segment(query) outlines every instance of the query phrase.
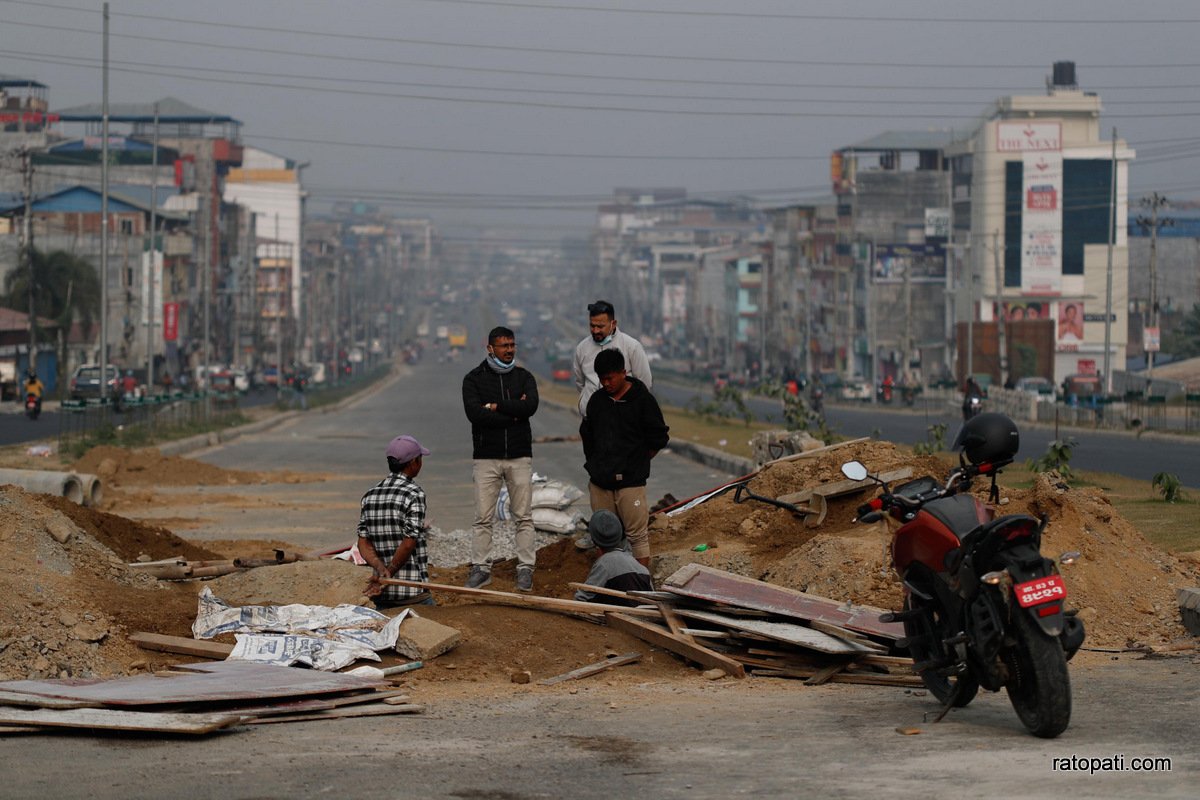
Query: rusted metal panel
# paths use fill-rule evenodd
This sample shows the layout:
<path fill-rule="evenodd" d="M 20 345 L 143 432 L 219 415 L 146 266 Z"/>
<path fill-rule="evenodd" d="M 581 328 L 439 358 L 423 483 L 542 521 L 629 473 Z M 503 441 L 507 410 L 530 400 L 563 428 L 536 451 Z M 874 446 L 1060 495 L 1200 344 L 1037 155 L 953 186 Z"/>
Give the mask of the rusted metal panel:
<path fill-rule="evenodd" d="M 212 662 L 180 666 L 190 673 L 165 676 L 146 675 L 109 680 L 25 680 L 0 683 L 0 691 L 91 701 L 118 706 L 138 706 L 254 700 L 283 697 L 298 697 L 366 690 L 390 686 L 384 681 L 336 673 L 245 662 Z"/>
<path fill-rule="evenodd" d="M 696 564 L 688 564 L 665 580 L 663 588 L 679 595 L 803 620 L 825 622 L 892 642 L 904 635 L 901 623 L 881 623 L 877 617 L 885 611 L 876 608 L 836 602 L 832 600 Z"/>

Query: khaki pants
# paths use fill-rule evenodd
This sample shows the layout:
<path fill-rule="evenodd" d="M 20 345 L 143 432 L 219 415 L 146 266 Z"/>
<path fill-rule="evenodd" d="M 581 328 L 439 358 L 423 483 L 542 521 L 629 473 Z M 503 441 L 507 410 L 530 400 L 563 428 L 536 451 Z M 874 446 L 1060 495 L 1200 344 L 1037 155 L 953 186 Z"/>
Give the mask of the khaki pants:
<path fill-rule="evenodd" d="M 473 461 L 473 473 L 476 513 L 474 520 L 471 565 L 491 568 L 492 531 L 497 501 L 502 485 L 507 485 L 512 516 L 516 523 L 516 554 L 519 565 L 533 567 L 535 563 L 535 534 L 532 519 L 532 458 L 526 457 L 513 459 L 477 459 Z"/>
<path fill-rule="evenodd" d="M 632 554 L 636 559 L 649 558 L 650 552 L 648 527 L 649 515 L 645 486 L 623 488 L 614 490 L 606 490 L 589 481 L 589 491 L 592 512 L 603 509 L 613 512 L 620 520 L 630 543 Z"/>

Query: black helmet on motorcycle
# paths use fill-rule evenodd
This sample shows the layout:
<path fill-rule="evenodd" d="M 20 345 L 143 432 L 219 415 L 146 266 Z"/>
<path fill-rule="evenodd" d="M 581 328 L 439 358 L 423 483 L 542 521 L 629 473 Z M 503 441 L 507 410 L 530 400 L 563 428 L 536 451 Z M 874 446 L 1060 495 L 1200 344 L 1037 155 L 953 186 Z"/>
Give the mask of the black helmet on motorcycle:
<path fill-rule="evenodd" d="M 1001 413 L 990 412 L 977 415 L 964 424 L 953 445 L 953 449 L 962 449 L 967 460 L 972 464 L 990 463 L 995 464 L 1011 462 L 1019 450 L 1019 431 L 1012 419 Z"/>

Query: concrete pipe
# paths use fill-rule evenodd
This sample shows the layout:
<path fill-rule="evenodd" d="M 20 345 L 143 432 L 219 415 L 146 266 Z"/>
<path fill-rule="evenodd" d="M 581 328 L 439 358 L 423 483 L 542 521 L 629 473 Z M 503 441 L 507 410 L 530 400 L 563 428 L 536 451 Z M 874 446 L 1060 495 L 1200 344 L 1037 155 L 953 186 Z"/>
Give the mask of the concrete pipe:
<path fill-rule="evenodd" d="M 0 469 L 0 484 L 12 484 L 33 492 L 64 497 L 76 503 L 82 504 L 84 500 L 84 485 L 78 476 L 71 473 L 46 471 L 11 469 Z"/>
<path fill-rule="evenodd" d="M 103 487 L 102 482 L 96 475 L 81 473 L 71 473 L 80 481 L 82 488 L 82 504 L 89 507 L 95 508 L 99 507 L 103 498 Z"/>

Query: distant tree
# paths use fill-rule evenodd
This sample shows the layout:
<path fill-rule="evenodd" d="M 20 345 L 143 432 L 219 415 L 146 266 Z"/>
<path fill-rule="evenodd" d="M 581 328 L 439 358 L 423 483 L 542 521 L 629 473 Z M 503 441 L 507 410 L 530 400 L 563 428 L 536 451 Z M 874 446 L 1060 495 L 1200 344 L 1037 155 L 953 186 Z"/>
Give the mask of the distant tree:
<path fill-rule="evenodd" d="M 67 336 L 73 324 L 79 322 L 87 331 L 98 317 L 100 305 L 100 284 L 96 268 L 89 261 L 68 252 L 59 250 L 47 253 L 34 248 L 33 257 L 35 317 L 52 319 L 63 333 L 58 361 L 61 369 L 65 365 Z M 10 272 L 5 276 L 3 303 L 7 307 L 24 311 L 28 309 L 29 297 L 29 271 L 23 267 Z M 43 334 L 39 333 L 39 341 L 43 340 Z"/>
<path fill-rule="evenodd" d="M 1177 329 L 1164 339 L 1163 346 L 1164 351 L 1181 358 L 1200 356 L 1200 304 L 1195 304 L 1191 310 L 1183 316 Z"/>

